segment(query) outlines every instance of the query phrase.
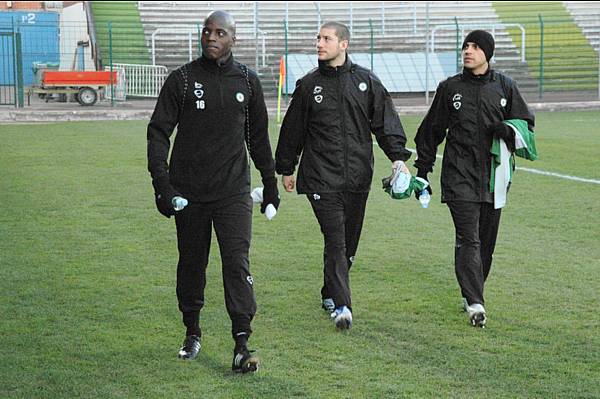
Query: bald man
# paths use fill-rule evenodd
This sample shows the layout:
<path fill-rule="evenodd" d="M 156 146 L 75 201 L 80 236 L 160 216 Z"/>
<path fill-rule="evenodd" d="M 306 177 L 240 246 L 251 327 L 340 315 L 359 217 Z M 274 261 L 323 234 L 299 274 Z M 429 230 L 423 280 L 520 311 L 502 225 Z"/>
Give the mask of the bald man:
<path fill-rule="evenodd" d="M 234 60 L 231 50 L 235 43 L 235 22 L 231 15 L 223 11 L 213 11 L 204 22 L 201 40 L 202 56 L 172 72 L 167 79 L 161 91 L 147 131 L 148 147 L 148 166 L 155 192 L 156 205 L 160 213 L 168 218 L 175 216 L 179 255 L 177 271 L 177 299 L 187 333 L 178 355 L 182 359 L 195 359 L 199 354 L 201 333 L 199 315 L 204 303 L 204 291 L 212 230 L 214 226 L 221 254 L 225 301 L 232 325 L 232 335 L 235 341 L 232 370 L 243 373 L 257 371 L 260 361 L 246 348 L 256 307 L 253 291 L 253 279 L 249 269 L 249 250 L 251 238 L 252 200 L 250 196 L 250 174 L 247 151 L 260 172 L 264 188 L 261 212 L 264 213 L 268 204 L 280 206 L 273 158 L 268 135 L 268 118 L 261 85 L 256 73 Z M 170 147 L 170 137 L 177 125 L 177 132 L 169 164 L 167 160 Z M 173 205 L 177 197 L 185 198 L 189 204 L 182 209 Z"/>

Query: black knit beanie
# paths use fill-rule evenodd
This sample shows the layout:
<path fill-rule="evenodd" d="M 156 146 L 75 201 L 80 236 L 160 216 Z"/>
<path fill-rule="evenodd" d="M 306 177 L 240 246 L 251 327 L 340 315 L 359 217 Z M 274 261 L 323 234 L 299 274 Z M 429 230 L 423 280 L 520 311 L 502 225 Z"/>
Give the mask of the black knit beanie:
<path fill-rule="evenodd" d="M 495 46 L 495 42 L 493 36 L 489 33 L 485 31 L 481 30 L 476 30 L 469 33 L 464 40 L 462 46 L 463 50 L 465 48 L 467 43 L 470 42 L 477 44 L 483 51 L 485 55 L 488 62 L 492 57 L 494 53 Z"/>

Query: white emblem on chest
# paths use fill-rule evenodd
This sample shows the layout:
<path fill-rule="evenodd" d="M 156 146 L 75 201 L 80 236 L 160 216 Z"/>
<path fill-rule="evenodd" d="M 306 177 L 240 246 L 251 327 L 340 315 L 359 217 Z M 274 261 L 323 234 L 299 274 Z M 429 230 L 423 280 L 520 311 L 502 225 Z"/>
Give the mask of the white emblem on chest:
<path fill-rule="evenodd" d="M 452 99 L 453 105 L 453 107 L 457 110 L 459 110 L 462 104 L 461 102 L 462 98 L 462 94 L 458 93 L 454 95 Z"/>
<path fill-rule="evenodd" d="M 236 94 L 236 100 L 241 103 L 245 100 L 243 99 L 245 98 L 243 93 L 239 92 L 237 93 Z"/>

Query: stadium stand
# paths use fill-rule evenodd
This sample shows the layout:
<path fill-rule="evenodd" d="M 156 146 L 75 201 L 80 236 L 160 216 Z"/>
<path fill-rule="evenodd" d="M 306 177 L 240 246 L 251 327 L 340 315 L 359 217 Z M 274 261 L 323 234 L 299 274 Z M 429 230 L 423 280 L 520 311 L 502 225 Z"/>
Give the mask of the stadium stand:
<path fill-rule="evenodd" d="M 140 1 L 138 5 L 147 45 L 151 45 L 153 33 L 161 29 L 155 36 L 156 63 L 172 69 L 189 60 L 190 34 L 192 51 L 198 51 L 197 36 L 198 25 L 211 10 L 222 9 L 232 13 L 236 18 L 238 27 L 236 57 L 257 70 L 262 78 L 266 93 L 275 93 L 279 59 L 285 52 L 285 19 L 289 20 L 287 48 L 290 54 L 314 54 L 315 37 L 319 24 L 328 20 L 337 20 L 347 24 L 352 32 L 351 53 L 368 53 L 371 49 L 370 19 L 373 25 L 373 50 L 378 53 L 389 52 L 425 52 L 426 22 L 427 12 L 425 2 L 257 2 L 156 2 Z M 497 40 L 496 67 L 506 71 L 521 80 L 528 78 L 527 69 L 520 66 L 521 52 L 515 46 L 489 2 L 456 2 L 431 2 L 429 9 L 429 29 L 436 28 L 434 52 L 455 52 L 457 43 L 456 23 L 464 27 L 461 34 L 476 28 L 493 29 Z M 263 64 L 262 42 L 264 36 L 265 51 Z M 457 9 L 461 11 L 457 17 Z"/>
<path fill-rule="evenodd" d="M 596 51 L 600 51 L 600 3 L 595 1 L 566 1 L 564 4 L 581 30 L 592 46 Z"/>

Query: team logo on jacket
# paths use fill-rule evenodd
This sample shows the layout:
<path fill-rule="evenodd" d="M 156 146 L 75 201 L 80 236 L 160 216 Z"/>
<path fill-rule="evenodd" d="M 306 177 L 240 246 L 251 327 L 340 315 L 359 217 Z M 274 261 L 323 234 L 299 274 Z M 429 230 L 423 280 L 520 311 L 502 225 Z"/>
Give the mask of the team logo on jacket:
<path fill-rule="evenodd" d="M 365 82 L 361 82 L 358 87 L 360 91 L 365 92 L 367 89 L 367 84 Z"/>
<path fill-rule="evenodd" d="M 243 99 L 245 98 L 243 93 L 239 92 L 237 93 L 236 94 L 236 100 L 241 103 L 245 100 Z"/>
<path fill-rule="evenodd" d="M 500 103 L 501 106 L 504 107 L 506 106 L 507 102 L 508 101 L 504 98 L 501 98 Z"/>
<path fill-rule="evenodd" d="M 452 99 L 453 103 L 453 107 L 457 110 L 459 110 L 462 104 L 461 102 L 462 98 L 462 95 L 458 93 L 454 95 Z"/>
<path fill-rule="evenodd" d="M 313 94 L 320 94 L 322 91 L 322 87 L 320 86 L 315 86 L 313 90 Z"/>
<path fill-rule="evenodd" d="M 195 95 L 197 99 L 196 104 L 197 109 L 201 110 L 205 109 L 205 101 L 200 99 L 204 96 L 204 92 L 202 89 L 203 85 L 201 83 L 195 82 L 194 83 L 194 88 L 195 86 L 194 95 Z"/>
<path fill-rule="evenodd" d="M 194 92 L 195 96 L 199 99 L 201 99 L 203 96 L 204 92 L 202 89 L 203 85 L 201 83 L 195 82 L 194 83 L 195 88 Z"/>
<path fill-rule="evenodd" d="M 314 98 L 315 102 L 319 103 L 320 104 L 322 102 L 323 98 L 323 96 L 321 95 L 315 95 Z"/>
<path fill-rule="evenodd" d="M 254 281 L 252 276 L 250 275 L 249 274 L 246 278 L 246 279 L 250 285 L 254 285 L 253 284 Z"/>

